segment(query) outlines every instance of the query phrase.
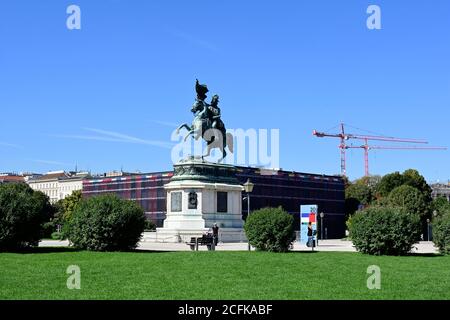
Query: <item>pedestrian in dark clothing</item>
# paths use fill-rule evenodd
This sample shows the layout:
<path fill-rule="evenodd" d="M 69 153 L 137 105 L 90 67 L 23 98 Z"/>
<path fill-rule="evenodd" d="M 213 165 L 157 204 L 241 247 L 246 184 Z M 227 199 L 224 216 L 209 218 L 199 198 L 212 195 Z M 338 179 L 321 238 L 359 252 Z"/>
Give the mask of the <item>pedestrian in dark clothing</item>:
<path fill-rule="evenodd" d="M 215 222 L 214 225 L 212 229 L 213 231 L 213 233 L 214 243 L 216 247 L 218 243 L 219 232 L 219 228 Z"/>
<path fill-rule="evenodd" d="M 312 224 L 310 221 L 308 224 L 307 237 L 308 235 L 308 245 L 306 246 L 310 247 L 313 246 L 313 231 Z"/>

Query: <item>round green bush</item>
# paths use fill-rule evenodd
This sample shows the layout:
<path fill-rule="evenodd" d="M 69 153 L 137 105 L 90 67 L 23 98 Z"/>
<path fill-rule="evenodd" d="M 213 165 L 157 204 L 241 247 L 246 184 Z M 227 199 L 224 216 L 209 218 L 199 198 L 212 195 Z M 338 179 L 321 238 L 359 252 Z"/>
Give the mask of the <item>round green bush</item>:
<path fill-rule="evenodd" d="M 103 195 L 82 200 L 76 207 L 73 212 L 71 218 L 64 226 L 64 233 L 75 248 L 80 249 L 94 251 L 123 251 L 133 249 L 137 246 L 145 227 L 145 218 L 143 209 L 134 202 L 121 199 L 113 195 Z"/>
<path fill-rule="evenodd" d="M 450 254 L 450 212 L 449 212 L 437 218 L 433 222 L 433 241 L 436 246 L 442 254 Z"/>
<path fill-rule="evenodd" d="M 34 191 L 26 183 L 9 183 L 0 185 L 0 251 L 14 251 L 29 247 L 37 246 L 42 234 L 42 226 L 44 222 L 48 221 L 52 213 L 52 209 L 47 196 L 40 192 Z"/>
<path fill-rule="evenodd" d="M 265 208 L 260 210 L 252 212 L 247 218 L 244 228 L 247 237 L 251 245 L 255 247 L 257 250 L 275 252 L 287 252 L 295 237 L 293 225 L 294 218 L 281 208 Z"/>
<path fill-rule="evenodd" d="M 374 255 L 404 255 L 410 252 L 414 244 L 420 240 L 421 228 L 420 219 L 419 215 L 408 213 L 404 208 L 396 207 L 373 207 L 357 212 L 352 218 L 350 229 L 350 236 L 356 249 L 363 253 Z"/>

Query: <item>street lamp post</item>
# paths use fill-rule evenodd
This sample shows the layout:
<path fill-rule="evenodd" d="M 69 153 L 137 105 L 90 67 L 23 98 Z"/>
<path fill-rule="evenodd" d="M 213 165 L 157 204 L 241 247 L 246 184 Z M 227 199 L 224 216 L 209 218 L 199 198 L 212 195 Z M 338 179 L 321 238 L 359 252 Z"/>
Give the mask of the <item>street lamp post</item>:
<path fill-rule="evenodd" d="M 430 219 L 427 219 L 427 241 L 430 241 Z"/>
<path fill-rule="evenodd" d="M 246 183 L 242 186 L 244 186 L 244 189 L 247 194 L 247 220 L 250 214 L 250 193 L 253 191 L 254 185 L 250 180 L 249 178 Z M 249 239 L 247 239 L 248 241 L 248 250 L 251 251 L 251 247 Z"/>
<path fill-rule="evenodd" d="M 320 240 L 323 240 L 323 219 L 325 215 L 324 212 L 321 212 L 320 215 L 321 221 L 320 226 L 321 224 L 321 233 Z"/>
<path fill-rule="evenodd" d="M 438 213 L 435 209 L 433 212 L 433 216 L 432 220 L 433 218 L 431 225 L 430 234 L 431 232 L 431 239 L 433 239 L 433 235 L 434 223 L 435 222 L 438 215 Z"/>

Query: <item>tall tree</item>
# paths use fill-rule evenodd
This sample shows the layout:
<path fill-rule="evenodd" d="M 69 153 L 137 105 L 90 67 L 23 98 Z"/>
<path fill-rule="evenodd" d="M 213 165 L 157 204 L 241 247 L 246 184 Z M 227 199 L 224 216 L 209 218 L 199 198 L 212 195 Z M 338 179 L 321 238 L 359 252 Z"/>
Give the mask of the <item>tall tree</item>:
<path fill-rule="evenodd" d="M 81 190 L 77 190 L 77 191 L 72 192 L 72 194 L 61 200 L 57 202 L 58 214 L 57 212 L 58 218 L 58 222 L 63 225 L 66 221 L 70 220 L 73 212 L 82 199 L 82 194 Z"/>
<path fill-rule="evenodd" d="M 404 184 L 404 179 L 403 175 L 398 172 L 393 172 L 395 173 L 388 174 L 382 177 L 376 188 L 376 191 L 377 197 L 387 197 L 393 189 L 394 189 Z"/>
<path fill-rule="evenodd" d="M 448 213 L 450 214 L 450 202 L 444 197 L 438 197 L 432 201 L 431 206 L 431 210 L 436 212 L 437 216 L 441 216 Z"/>
<path fill-rule="evenodd" d="M 361 205 L 365 207 L 369 205 L 373 198 L 371 189 L 366 185 L 362 182 L 356 182 L 351 184 L 346 188 L 345 193 L 345 205 L 346 215 L 348 216 L 353 214 L 359 209 Z"/>
<path fill-rule="evenodd" d="M 414 187 L 407 185 L 403 185 L 396 188 L 389 193 L 388 201 L 391 206 L 397 206 L 405 208 L 408 213 L 412 214 L 416 214 L 421 217 L 422 222 L 425 222 L 428 217 L 429 219 L 429 206 L 424 196 L 419 190 Z"/>
<path fill-rule="evenodd" d="M 417 189 L 421 192 L 425 199 L 428 203 L 431 203 L 432 199 L 431 194 L 432 194 L 432 190 L 430 186 L 428 184 L 425 179 L 418 171 L 413 169 L 409 169 L 404 172 L 403 175 L 404 184 L 411 186 Z"/>

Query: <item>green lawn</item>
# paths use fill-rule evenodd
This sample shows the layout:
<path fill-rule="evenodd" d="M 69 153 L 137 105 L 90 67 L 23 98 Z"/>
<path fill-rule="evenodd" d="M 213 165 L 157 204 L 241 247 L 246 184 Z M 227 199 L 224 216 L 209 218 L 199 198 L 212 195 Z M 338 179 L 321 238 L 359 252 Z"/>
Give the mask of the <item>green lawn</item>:
<path fill-rule="evenodd" d="M 20 254 L 0 253 L 0 299 L 270 299 L 274 300 L 281 299 L 450 299 L 450 256 L 371 257 L 356 253 L 340 253 L 334 252 L 277 254 L 258 252 L 194 252 L 160 253 L 145 252 L 113 253 L 78 252 L 68 249 L 40 249 L 36 253 Z M 69 265 L 78 265 L 81 269 L 81 290 L 69 290 L 66 286 L 67 277 L 66 270 Z M 368 265 L 378 265 L 381 269 L 381 290 L 368 290 L 366 285 Z"/>

